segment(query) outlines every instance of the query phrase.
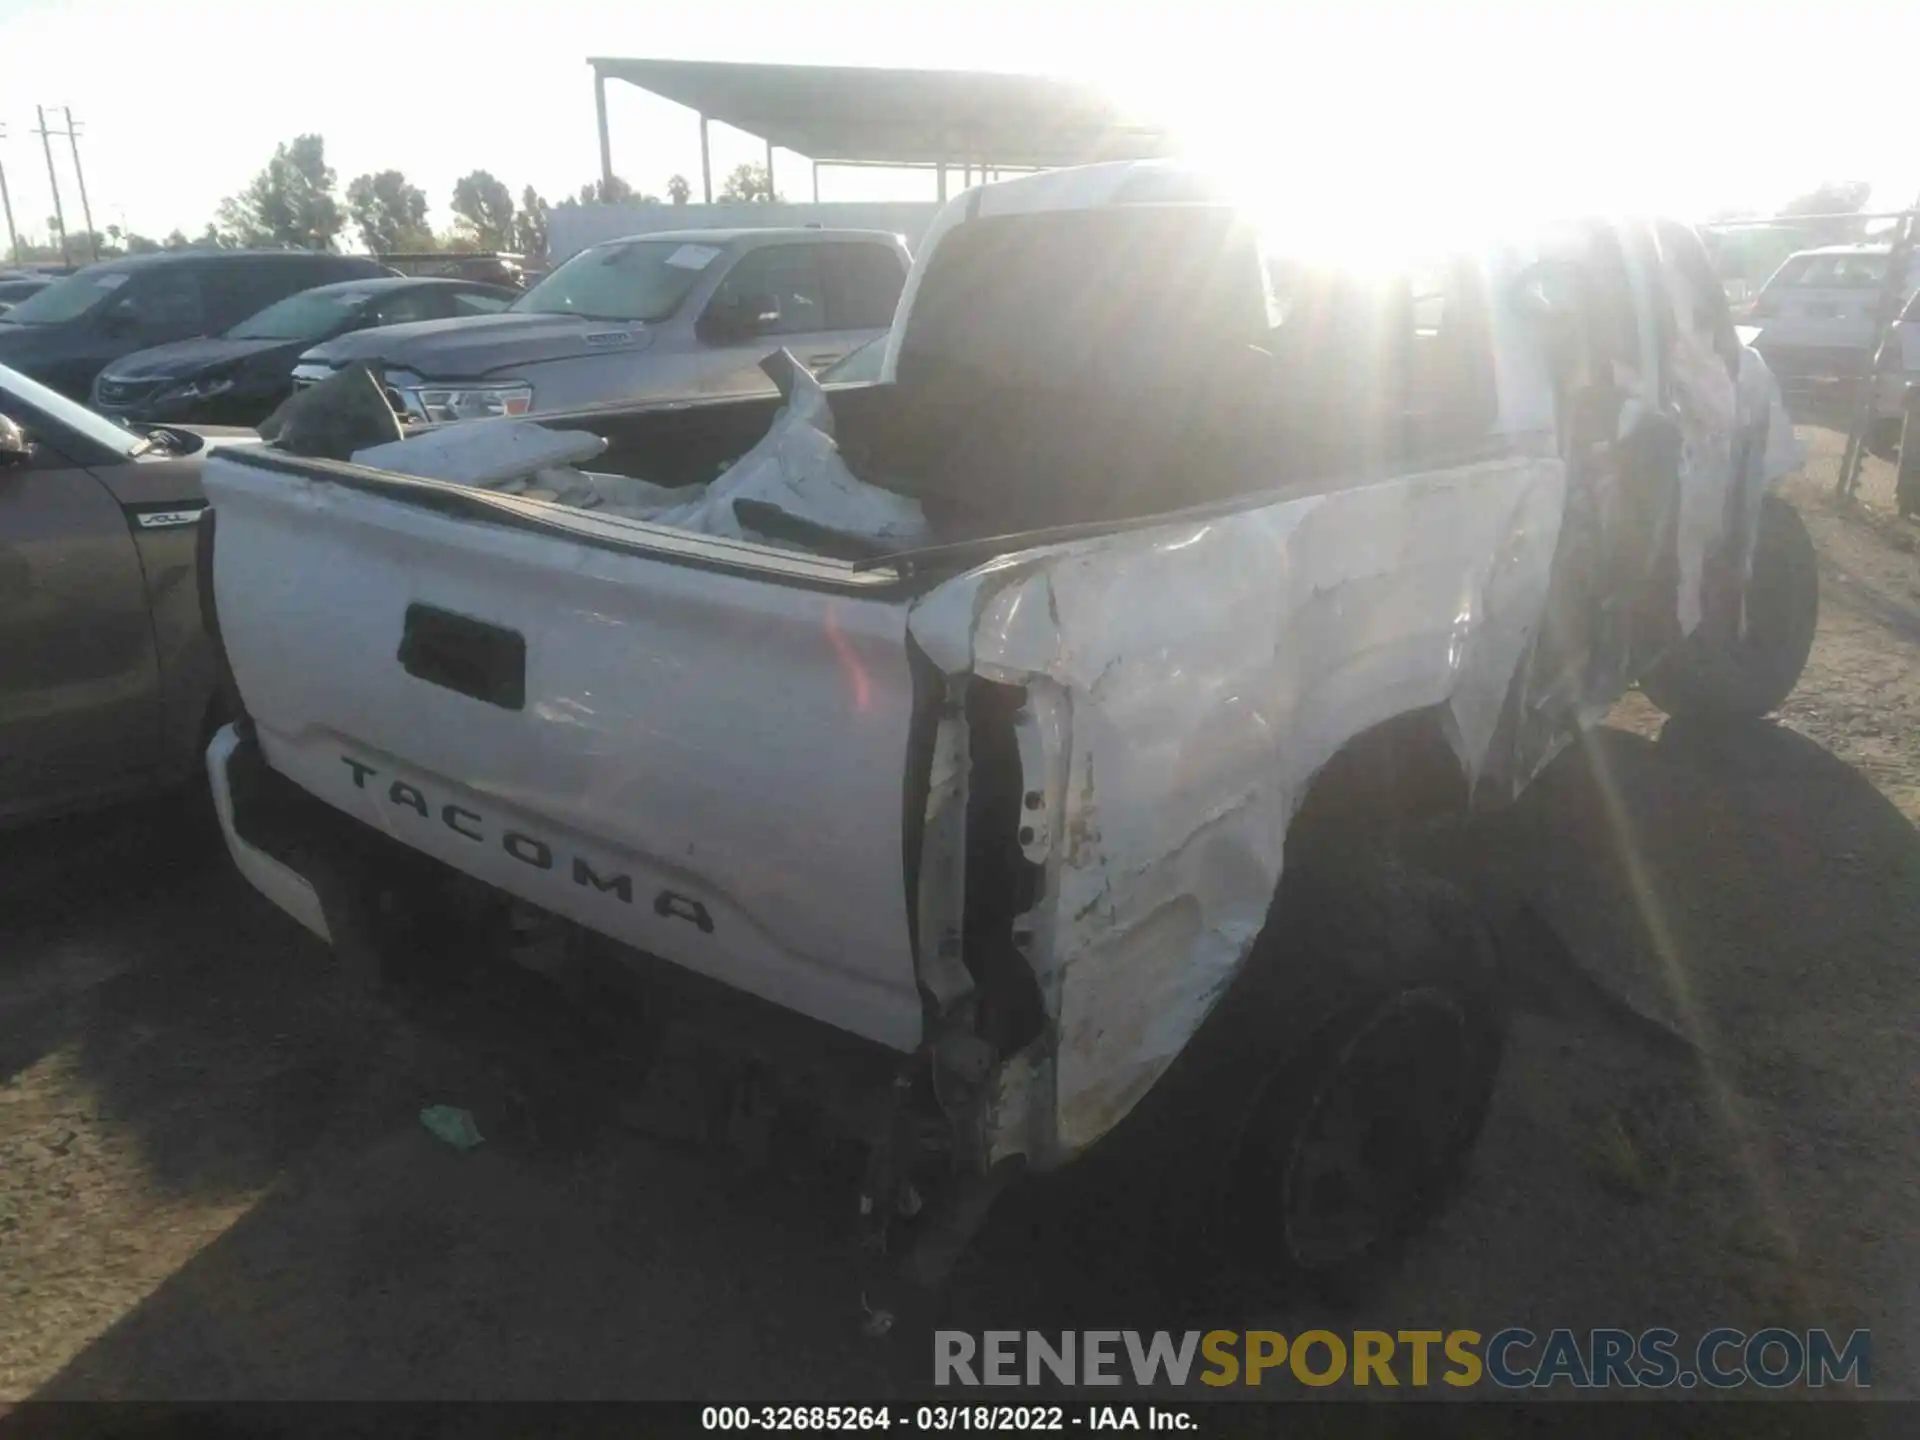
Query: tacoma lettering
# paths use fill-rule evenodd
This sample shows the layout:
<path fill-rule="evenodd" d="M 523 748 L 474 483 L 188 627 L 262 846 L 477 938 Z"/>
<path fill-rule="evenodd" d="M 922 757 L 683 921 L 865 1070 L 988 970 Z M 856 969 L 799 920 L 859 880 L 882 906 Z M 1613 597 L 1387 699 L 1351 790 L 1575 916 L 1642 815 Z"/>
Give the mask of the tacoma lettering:
<path fill-rule="evenodd" d="M 565 859 L 572 883 L 631 905 L 635 886 L 631 876 L 625 873 L 601 874 L 586 857 L 574 855 Z M 555 848 L 545 840 L 512 829 L 500 833 L 501 848 L 519 862 L 540 870 L 556 869 Z M 652 906 L 659 917 L 688 920 L 704 933 L 713 933 L 714 922 L 702 902 L 670 891 L 658 892 Z M 451 802 L 438 805 L 438 818 L 445 827 L 465 839 L 483 843 L 489 839 L 483 814 Z M 394 779 L 387 787 L 386 798 L 393 805 L 430 821 L 436 813 L 424 791 L 411 783 Z M 379 768 L 345 755 L 338 758 L 351 770 L 356 790 L 368 790 L 368 779 L 380 776 Z"/>

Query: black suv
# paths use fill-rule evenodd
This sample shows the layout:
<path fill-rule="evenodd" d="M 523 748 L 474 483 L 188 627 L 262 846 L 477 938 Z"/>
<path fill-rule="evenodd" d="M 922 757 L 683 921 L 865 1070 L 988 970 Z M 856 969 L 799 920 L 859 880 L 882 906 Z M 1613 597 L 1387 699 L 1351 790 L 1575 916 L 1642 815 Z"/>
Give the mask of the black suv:
<path fill-rule="evenodd" d="M 124 355 L 174 341 L 222 331 L 280 299 L 315 286 L 391 274 L 390 270 L 372 259 L 299 251 L 221 251 L 207 250 L 139 255 L 95 264 L 59 280 L 19 302 L 0 319 L 0 362 L 84 403 L 101 368 Z"/>

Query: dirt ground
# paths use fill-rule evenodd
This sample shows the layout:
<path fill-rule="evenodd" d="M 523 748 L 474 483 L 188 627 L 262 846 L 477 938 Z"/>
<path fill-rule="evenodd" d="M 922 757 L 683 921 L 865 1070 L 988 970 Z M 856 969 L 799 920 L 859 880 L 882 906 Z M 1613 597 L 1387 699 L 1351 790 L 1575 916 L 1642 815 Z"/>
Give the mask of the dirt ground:
<path fill-rule="evenodd" d="M 0 1398 L 878 1398 L 929 1379 L 925 1350 L 866 1339 L 845 1253 L 846 1177 L 802 1157 L 753 1174 L 622 1124 L 623 1055 L 588 1044 L 542 996 L 497 979 L 413 1021 L 370 1017 L 331 998 L 322 948 L 252 895 L 205 836 L 163 806 L 5 836 L 0 852 Z M 1510 951 L 1521 1007 L 1488 1129 L 1458 1200 L 1370 1294 L 1248 1302 L 1222 1322 L 1282 1329 L 1671 1326 L 1689 1337 L 1714 1325 L 1871 1328 L 1875 1397 L 1920 1397 L 1920 1148 L 1913 1125 L 1920 866 L 1920 567 L 1875 464 L 1858 506 L 1839 512 L 1811 482 L 1794 490 L 1822 554 L 1822 626 L 1806 679 L 1777 724 L 1709 734 L 1667 725 L 1637 697 L 1561 761 L 1506 824 L 1501 854 L 1547 924 Z M 960 1274 L 947 1314 L 967 1328 L 1183 1322 L 1141 1307 L 1134 1257 L 1045 1191 L 1011 1195 Z M 416 1114 L 435 1102 L 471 1108 L 487 1141 L 463 1154 L 426 1133 Z"/>

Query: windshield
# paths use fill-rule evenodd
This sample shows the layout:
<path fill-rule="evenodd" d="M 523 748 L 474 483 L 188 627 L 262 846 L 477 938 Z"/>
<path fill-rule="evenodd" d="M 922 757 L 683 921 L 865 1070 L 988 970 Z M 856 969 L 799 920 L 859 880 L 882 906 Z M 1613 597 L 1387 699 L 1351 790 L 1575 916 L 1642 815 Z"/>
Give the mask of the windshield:
<path fill-rule="evenodd" d="M 7 366 L 0 365 L 0 408 L 16 400 L 39 411 L 48 418 L 84 435 L 89 439 L 123 456 L 132 457 L 153 448 L 153 441 L 131 427 L 105 417 Z M 19 422 L 24 418 L 15 413 L 11 418 Z"/>
<path fill-rule="evenodd" d="M 18 303 L 5 317 L 11 322 L 29 324 L 53 324 L 70 320 L 90 311 L 107 300 L 132 277 L 125 271 L 90 271 L 63 278 Z"/>
<path fill-rule="evenodd" d="M 298 293 L 273 304 L 242 321 L 226 332 L 226 338 L 289 341 L 321 339 L 336 329 L 367 301 L 368 293 L 363 290 L 338 291 L 328 288 Z"/>
<path fill-rule="evenodd" d="M 703 273 L 723 253 L 717 247 L 673 241 L 642 240 L 596 246 L 572 258 L 508 307 L 513 313 L 572 314 L 600 320 L 658 322 L 670 317 Z"/>

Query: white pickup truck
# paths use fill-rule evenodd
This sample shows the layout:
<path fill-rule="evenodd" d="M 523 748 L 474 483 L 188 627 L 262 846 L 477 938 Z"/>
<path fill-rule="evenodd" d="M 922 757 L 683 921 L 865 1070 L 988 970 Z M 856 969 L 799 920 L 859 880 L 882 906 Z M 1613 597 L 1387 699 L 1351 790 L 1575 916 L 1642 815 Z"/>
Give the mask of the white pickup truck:
<path fill-rule="evenodd" d="M 1292 254 L 1162 166 L 1119 163 L 974 188 L 940 214 L 912 268 L 877 383 L 829 392 L 832 441 L 790 447 L 776 398 L 602 410 L 544 421 L 608 441 L 600 470 L 698 493 L 727 462 L 771 447 L 799 469 L 828 462 L 925 517 L 912 542 L 762 506 L 725 534 L 356 462 L 351 440 L 222 451 L 207 463 L 203 553 L 240 718 L 210 748 L 211 782 L 233 858 L 263 894 L 366 969 L 400 968 L 439 929 L 509 937 L 538 917 L 578 964 L 634 984 L 721 1046 L 758 1045 L 872 1143 L 863 1214 L 926 1267 L 1012 1170 L 1053 1171 L 1096 1149 L 1134 1165 L 1174 1236 L 1285 1272 L 1336 1272 L 1374 1256 L 1434 1205 L 1478 1133 L 1499 1058 L 1503 981 L 1473 900 L 1409 862 L 1401 838 L 1512 798 L 1566 739 L 1637 682 L 1670 711 L 1762 714 L 1791 691 L 1810 646 L 1816 601 L 1811 544 L 1770 484 L 1799 463 L 1771 376 L 1739 342 L 1696 236 L 1674 225 L 1577 224 L 1400 266 Z"/>

